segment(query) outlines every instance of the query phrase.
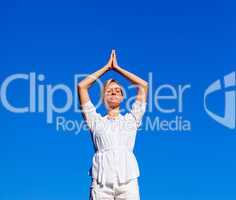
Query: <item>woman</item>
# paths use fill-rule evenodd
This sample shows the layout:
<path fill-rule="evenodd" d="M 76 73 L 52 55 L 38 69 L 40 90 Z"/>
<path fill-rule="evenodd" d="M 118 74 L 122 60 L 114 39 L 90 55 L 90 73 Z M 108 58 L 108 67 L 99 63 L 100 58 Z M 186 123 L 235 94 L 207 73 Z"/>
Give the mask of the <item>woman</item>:
<path fill-rule="evenodd" d="M 96 148 L 96 152 L 93 158 L 92 173 L 92 181 L 90 193 L 90 200 L 136 200 L 140 199 L 138 183 L 139 171 L 138 165 L 135 157 L 133 151 L 137 129 L 140 125 L 142 117 L 145 111 L 148 86 L 147 82 L 118 66 L 115 51 L 113 50 L 108 62 L 104 67 L 87 77 L 78 84 L 78 92 L 84 117 L 92 133 L 93 142 Z M 107 109 L 107 115 L 103 116 L 96 112 L 96 109 L 91 102 L 88 91 L 89 87 L 100 77 L 110 70 L 114 70 L 129 80 L 138 88 L 136 99 L 132 106 L 131 110 L 124 115 L 120 114 L 120 105 L 123 100 L 124 96 L 122 88 L 116 80 L 112 79 L 108 80 L 104 85 L 103 92 L 103 100 Z"/>

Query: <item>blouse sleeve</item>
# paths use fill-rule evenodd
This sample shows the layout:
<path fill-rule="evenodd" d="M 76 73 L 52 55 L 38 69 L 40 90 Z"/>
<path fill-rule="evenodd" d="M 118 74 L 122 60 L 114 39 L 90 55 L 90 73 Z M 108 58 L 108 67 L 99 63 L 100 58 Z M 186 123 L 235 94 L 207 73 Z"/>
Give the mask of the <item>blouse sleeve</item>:
<path fill-rule="evenodd" d="M 136 100 L 135 101 L 132 105 L 132 107 L 130 113 L 134 118 L 138 129 L 138 127 L 140 127 L 142 120 L 144 114 L 146 109 L 146 104 L 148 103 L 144 102 L 143 102 Z"/>
<path fill-rule="evenodd" d="M 86 102 L 86 103 L 82 105 L 82 110 L 85 116 L 85 119 L 87 124 L 91 131 L 95 131 L 97 125 L 101 118 L 101 115 L 98 113 L 97 112 L 95 107 L 91 101 L 90 101 Z"/>

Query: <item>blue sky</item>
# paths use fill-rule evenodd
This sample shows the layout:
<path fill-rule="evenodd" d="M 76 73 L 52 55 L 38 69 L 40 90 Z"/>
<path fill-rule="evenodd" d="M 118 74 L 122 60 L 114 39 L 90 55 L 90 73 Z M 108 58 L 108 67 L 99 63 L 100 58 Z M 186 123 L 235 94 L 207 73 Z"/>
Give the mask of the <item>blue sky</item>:
<path fill-rule="evenodd" d="M 187 132 L 153 131 L 140 131 L 137 136 L 135 151 L 141 172 L 140 189 L 142 199 L 181 200 L 236 200 L 236 158 L 236 132 L 217 123 L 206 114 L 203 107 L 203 95 L 205 90 L 211 83 L 236 69 L 236 21 L 235 12 L 236 6 L 234 1 L 172 1 L 95 1 L 68 1 L 64 2 L 54 1 L 21 1 L 1 2 L 0 11 L 0 85 L 10 75 L 18 73 L 28 74 L 32 72 L 45 75 L 45 80 L 41 83 L 54 85 L 62 83 L 73 89 L 73 79 L 75 74 L 90 73 L 104 65 L 112 48 L 116 49 L 120 65 L 147 80 L 149 71 L 153 73 L 153 91 L 162 84 L 179 85 L 191 84 L 191 88 L 184 97 L 184 110 L 181 116 L 191 122 L 192 130 Z M 46 113 L 35 113 L 15 114 L 7 111 L 1 103 L 0 108 L 1 129 L 0 134 L 0 200 L 65 200 L 88 199 L 90 180 L 87 174 L 94 151 L 88 131 L 81 131 L 77 136 L 72 132 L 56 131 L 55 124 L 46 124 Z M 27 81 L 13 82 L 8 92 L 8 98 L 16 106 L 29 105 L 29 93 Z M 211 109 L 222 113 L 224 101 L 223 92 L 211 97 Z M 158 116 L 163 119 L 171 119 L 179 113 L 164 114 L 155 109 L 144 116 L 153 119 Z M 71 110 L 57 115 L 82 122 L 82 115 Z M 65 103 L 64 93 L 58 93 L 55 97 L 55 103 L 59 106 Z M 108 73 L 102 80 L 112 77 L 118 78 L 125 87 L 129 83 L 114 73 Z M 96 86 L 91 89 L 92 100 L 99 99 Z M 162 106 L 173 106 L 177 102 L 167 103 Z M 104 108 L 99 108 L 99 112 L 104 113 Z"/>

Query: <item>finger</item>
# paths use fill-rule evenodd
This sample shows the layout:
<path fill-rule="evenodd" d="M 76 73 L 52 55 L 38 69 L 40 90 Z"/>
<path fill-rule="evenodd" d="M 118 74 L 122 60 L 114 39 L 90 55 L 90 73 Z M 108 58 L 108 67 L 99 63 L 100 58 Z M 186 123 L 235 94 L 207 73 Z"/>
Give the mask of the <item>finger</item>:
<path fill-rule="evenodd" d="M 113 57 L 113 53 L 111 52 L 109 59 L 107 64 L 110 65 L 111 65 L 111 64 Z"/>
<path fill-rule="evenodd" d="M 115 57 L 116 53 L 115 54 L 115 49 L 112 50 L 113 59 Z"/>
<path fill-rule="evenodd" d="M 115 52 L 114 55 L 113 59 L 116 64 L 117 64 L 117 58 Z"/>
<path fill-rule="evenodd" d="M 113 53 L 113 55 L 116 56 L 116 52 L 114 48 Z"/>
<path fill-rule="evenodd" d="M 113 57 L 113 50 L 110 55 L 110 61 Z"/>

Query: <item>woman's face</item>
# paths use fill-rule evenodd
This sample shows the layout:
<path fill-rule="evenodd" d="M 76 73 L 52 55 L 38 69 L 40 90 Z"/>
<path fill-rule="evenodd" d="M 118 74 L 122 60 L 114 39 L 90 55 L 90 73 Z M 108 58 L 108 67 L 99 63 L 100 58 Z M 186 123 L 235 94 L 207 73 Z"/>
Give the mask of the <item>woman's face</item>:
<path fill-rule="evenodd" d="M 119 106 L 123 99 L 123 96 L 121 88 L 116 82 L 112 82 L 108 85 L 107 85 L 104 91 L 104 101 L 106 105 L 110 108 L 115 108 Z"/>

